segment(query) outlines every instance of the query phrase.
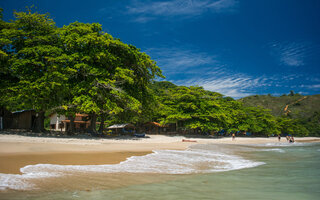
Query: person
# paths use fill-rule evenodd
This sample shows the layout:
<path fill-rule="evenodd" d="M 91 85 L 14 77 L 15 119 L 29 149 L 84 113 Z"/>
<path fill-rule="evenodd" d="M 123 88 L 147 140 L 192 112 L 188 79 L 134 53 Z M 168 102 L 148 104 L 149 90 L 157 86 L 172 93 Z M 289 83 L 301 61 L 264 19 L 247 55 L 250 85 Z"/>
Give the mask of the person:
<path fill-rule="evenodd" d="M 280 143 L 281 138 L 280 134 L 278 134 L 278 140 Z"/>
<path fill-rule="evenodd" d="M 293 136 L 292 135 L 289 141 L 289 143 L 294 143 L 295 141 Z"/>
<path fill-rule="evenodd" d="M 290 137 L 288 136 L 286 136 L 287 141 L 289 142 Z"/>
<path fill-rule="evenodd" d="M 232 141 L 235 140 L 235 134 L 233 132 L 232 137 Z"/>

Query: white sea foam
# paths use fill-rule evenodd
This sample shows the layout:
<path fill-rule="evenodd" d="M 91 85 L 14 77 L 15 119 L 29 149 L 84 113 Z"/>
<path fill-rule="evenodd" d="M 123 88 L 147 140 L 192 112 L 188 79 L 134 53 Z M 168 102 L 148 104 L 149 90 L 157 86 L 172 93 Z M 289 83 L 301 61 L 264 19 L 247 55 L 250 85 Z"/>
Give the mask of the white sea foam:
<path fill-rule="evenodd" d="M 262 149 L 259 151 L 268 151 L 275 152 L 284 153 L 286 152 L 282 149 L 276 148 L 272 148 L 270 149 Z"/>
<path fill-rule="evenodd" d="M 150 154 L 143 156 L 134 156 L 129 158 L 125 161 L 118 164 L 110 165 L 59 165 L 45 164 L 29 165 L 21 168 L 22 175 L 0 174 L 0 189 L 4 189 L 8 188 L 13 189 L 22 189 L 26 190 L 34 187 L 27 181 L 34 178 L 42 178 L 62 175 L 71 172 L 91 172 L 114 173 L 128 172 L 129 173 L 150 173 L 173 174 L 209 173 L 214 172 L 234 170 L 253 167 L 260 165 L 265 163 L 250 161 L 238 156 L 225 154 L 218 152 L 211 151 L 200 149 L 190 149 L 185 151 L 173 150 L 157 150 Z"/>
<path fill-rule="evenodd" d="M 309 146 L 313 144 L 311 143 L 301 143 L 297 142 L 293 143 L 284 142 L 281 142 L 277 143 L 273 143 L 257 144 L 252 144 L 247 146 L 251 146 L 266 147 L 283 147 L 298 146 Z"/>
<path fill-rule="evenodd" d="M 0 190 L 12 189 L 19 190 L 23 190 L 34 189 L 34 185 L 31 183 L 30 182 L 31 179 L 43 178 L 56 177 L 60 175 L 56 173 L 42 172 L 29 172 L 31 173 L 26 173 L 21 175 L 17 174 L 6 174 L 0 173 Z"/>

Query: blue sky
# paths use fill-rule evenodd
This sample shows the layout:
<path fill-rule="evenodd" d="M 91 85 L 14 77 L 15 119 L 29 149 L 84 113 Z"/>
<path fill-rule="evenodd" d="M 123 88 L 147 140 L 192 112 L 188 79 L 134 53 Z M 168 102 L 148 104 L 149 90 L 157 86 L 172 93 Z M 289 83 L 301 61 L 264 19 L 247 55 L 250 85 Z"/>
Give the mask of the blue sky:
<path fill-rule="evenodd" d="M 1 0 L 0 7 L 4 8 L 4 19 L 8 20 L 13 18 L 12 10 L 24 11 L 26 6 L 36 5 L 38 12 L 42 13 L 49 12 L 52 17 L 59 27 L 75 21 L 88 23 L 97 22 L 103 25 L 103 30 L 126 43 L 133 44 L 151 56 L 161 68 L 167 80 L 179 85 L 199 85 L 209 90 L 219 92 L 227 96 L 238 98 L 255 94 L 271 94 L 275 95 L 288 94 L 290 90 L 306 95 L 319 94 L 320 86 L 320 0 L 173 0 L 169 1 L 133 0 L 93 0 L 89 1 L 73 0 Z"/>

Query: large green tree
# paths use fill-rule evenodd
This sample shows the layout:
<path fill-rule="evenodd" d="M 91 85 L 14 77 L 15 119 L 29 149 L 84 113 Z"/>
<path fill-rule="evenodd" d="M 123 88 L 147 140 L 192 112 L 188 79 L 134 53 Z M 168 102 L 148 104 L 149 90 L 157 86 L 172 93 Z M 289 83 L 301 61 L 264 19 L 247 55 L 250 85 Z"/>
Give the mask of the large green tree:
<path fill-rule="evenodd" d="M 161 70 L 149 56 L 133 46 L 125 44 L 118 39 L 113 38 L 110 34 L 103 32 L 101 25 L 96 23 L 90 24 L 76 22 L 62 28 L 59 33 L 63 44 L 63 50 L 66 54 L 68 58 L 66 65 L 73 69 L 69 75 L 68 87 L 70 88 L 69 95 L 65 102 L 66 108 L 71 106 L 76 107 L 78 111 L 90 114 L 92 125 L 89 131 L 95 133 L 95 122 L 98 114 L 103 124 L 105 117 L 112 116 L 119 121 L 132 121 L 135 116 L 143 110 L 143 107 L 147 105 L 152 98 L 148 87 L 152 80 L 158 76 L 162 77 Z M 101 125 L 100 131 L 103 129 Z"/>
<path fill-rule="evenodd" d="M 6 28 L 2 29 L 1 36 L 2 40 L 6 42 L 5 48 L 10 54 L 7 62 L 10 73 L 19 80 L 16 84 L 11 84 L 7 89 L 6 98 L 9 102 L 12 109 L 17 108 L 22 108 L 33 109 L 37 111 L 37 117 L 33 125 L 33 131 L 44 131 L 44 118 L 45 111 L 60 104 L 64 90 L 64 82 L 67 78 L 64 72 L 63 66 L 57 61 L 63 52 L 59 45 L 59 36 L 54 21 L 50 19 L 48 14 L 40 14 L 29 10 L 26 12 L 15 12 L 13 16 L 17 19 L 10 23 L 10 28 Z"/>
<path fill-rule="evenodd" d="M 178 87 L 173 87 L 163 90 L 158 99 L 160 106 L 158 112 L 159 119 L 164 123 L 175 123 L 178 130 L 186 130 L 184 129 L 205 131 L 214 130 L 220 130 L 224 128 L 228 122 L 228 117 L 224 111 L 222 103 L 220 103 L 224 101 L 221 94 L 214 92 L 207 91 L 200 87 L 191 86 L 191 87 L 180 86 Z"/>

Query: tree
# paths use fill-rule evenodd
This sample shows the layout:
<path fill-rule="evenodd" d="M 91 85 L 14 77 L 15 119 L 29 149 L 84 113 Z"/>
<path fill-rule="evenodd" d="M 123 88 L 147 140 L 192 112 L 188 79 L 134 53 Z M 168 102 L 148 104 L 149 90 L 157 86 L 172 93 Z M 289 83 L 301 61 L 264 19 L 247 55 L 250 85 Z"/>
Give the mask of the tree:
<path fill-rule="evenodd" d="M 295 91 L 291 90 L 289 96 L 294 96 L 294 92 Z"/>
<path fill-rule="evenodd" d="M 27 12 L 14 12 L 16 20 L 12 22 L 12 28 L 2 29 L 2 37 L 7 43 L 5 48 L 10 54 L 8 61 L 9 72 L 20 80 L 15 84 L 10 84 L 6 98 L 13 104 L 12 108 L 18 107 L 17 103 L 24 108 L 35 109 L 37 113 L 37 117 L 33 126 L 33 131 L 39 132 L 44 130 L 44 118 L 45 111 L 60 104 L 65 87 L 63 83 L 67 78 L 64 72 L 64 66 L 60 64 L 60 57 L 63 52 L 58 46 L 59 40 L 55 24 L 48 14 L 40 14 L 29 9 Z"/>
<path fill-rule="evenodd" d="M 163 123 L 175 123 L 177 128 L 181 130 L 200 130 L 202 131 L 219 130 L 225 127 L 229 120 L 228 116 L 226 114 L 223 110 L 222 102 L 228 102 L 229 100 L 224 100 L 221 94 L 204 90 L 202 87 L 197 87 L 193 86 L 189 87 L 181 86 L 171 87 L 167 89 L 164 89 L 158 98 L 160 104 L 158 112 L 157 111 L 158 119 Z"/>
<path fill-rule="evenodd" d="M 4 9 L 0 8 L 0 106 L 3 106 L 8 105 L 9 101 L 8 103 L 5 93 L 6 95 L 8 91 L 7 88 L 11 85 L 16 84 L 19 80 L 18 78 L 13 75 L 10 69 L 9 58 L 10 60 L 11 53 L 10 40 L 7 38 L 5 33 L 11 29 L 12 27 L 12 23 L 8 23 L 2 20 L 2 14 L 3 10 Z"/>
<path fill-rule="evenodd" d="M 96 23 L 90 24 L 76 22 L 64 27 L 59 31 L 63 44 L 63 50 L 69 59 L 66 65 L 72 69 L 69 74 L 68 84 L 70 89 L 69 96 L 64 103 L 66 107 L 72 106 L 76 107 L 78 111 L 90 114 L 91 120 L 90 132 L 95 134 L 95 122 L 99 114 L 102 124 L 99 131 L 102 130 L 104 120 L 108 115 L 112 115 L 119 121 L 131 120 L 149 103 L 151 96 L 148 86 L 155 77 L 162 77 L 161 70 L 149 56 L 142 52 L 134 46 L 125 44 L 118 39 L 114 39 L 111 35 L 102 31 L 101 25 Z"/>

